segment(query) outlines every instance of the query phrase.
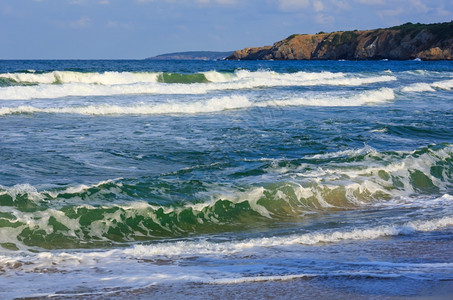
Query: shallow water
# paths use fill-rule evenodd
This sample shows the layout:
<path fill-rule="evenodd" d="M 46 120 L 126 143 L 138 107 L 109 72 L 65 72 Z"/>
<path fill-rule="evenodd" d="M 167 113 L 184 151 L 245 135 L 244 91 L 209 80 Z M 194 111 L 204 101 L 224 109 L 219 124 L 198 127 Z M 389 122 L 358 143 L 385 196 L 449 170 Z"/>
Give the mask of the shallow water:
<path fill-rule="evenodd" d="M 137 291 L 151 286 L 157 289 L 170 285 L 209 284 L 241 287 L 243 283 L 299 280 L 303 278 L 346 292 L 348 286 L 355 286 L 355 296 L 417 296 L 422 286 L 453 280 L 451 253 L 453 214 L 453 62 L 380 61 L 374 62 L 284 62 L 90 61 L 0 61 L 0 158 L 0 260 L 1 298 L 57 295 L 68 296 L 108 295 L 112 291 Z"/>

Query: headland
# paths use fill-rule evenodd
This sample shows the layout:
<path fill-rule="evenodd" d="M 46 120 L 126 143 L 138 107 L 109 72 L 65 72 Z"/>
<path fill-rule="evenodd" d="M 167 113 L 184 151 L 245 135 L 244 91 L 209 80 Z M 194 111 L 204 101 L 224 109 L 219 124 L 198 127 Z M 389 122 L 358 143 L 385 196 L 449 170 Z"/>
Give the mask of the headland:
<path fill-rule="evenodd" d="M 270 46 L 245 48 L 246 49 L 236 51 L 225 59 L 232 60 L 358 60 L 379 60 L 383 59 L 400 60 L 420 59 L 425 60 L 453 60 L 453 21 L 445 23 L 427 24 L 416 24 L 408 23 L 398 26 L 382 29 L 367 30 L 341 31 L 329 33 L 320 32 L 316 34 L 294 34 Z"/>

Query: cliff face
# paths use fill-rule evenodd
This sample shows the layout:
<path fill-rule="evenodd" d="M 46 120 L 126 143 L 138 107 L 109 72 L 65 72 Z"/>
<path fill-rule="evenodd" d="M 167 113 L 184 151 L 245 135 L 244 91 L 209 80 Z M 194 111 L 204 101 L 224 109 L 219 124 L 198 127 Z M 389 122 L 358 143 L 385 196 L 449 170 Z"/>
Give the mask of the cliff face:
<path fill-rule="evenodd" d="M 404 60 L 419 58 L 425 60 L 453 60 L 453 20 L 452 22 L 426 25 L 409 23 L 391 28 L 361 31 L 349 31 L 329 33 L 321 33 L 313 35 L 293 35 L 271 46 L 248 48 L 236 51 L 226 59 L 233 60 L 335 60 L 341 59 L 354 60 L 377 60 L 381 59 Z"/>

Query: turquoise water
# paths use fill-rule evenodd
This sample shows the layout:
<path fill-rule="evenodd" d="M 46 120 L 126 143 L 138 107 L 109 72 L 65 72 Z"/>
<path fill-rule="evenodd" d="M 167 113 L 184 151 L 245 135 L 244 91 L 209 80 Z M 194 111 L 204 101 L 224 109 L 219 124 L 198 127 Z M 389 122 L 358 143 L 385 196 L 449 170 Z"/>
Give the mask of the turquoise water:
<path fill-rule="evenodd" d="M 332 61 L 325 62 L 131 61 L 106 61 L 0 61 L 0 266 L 1 298 L 55 295 L 101 295 L 113 290 L 188 283 L 233 284 L 244 282 L 321 278 L 337 288 L 358 289 L 366 295 L 391 296 L 417 295 L 417 290 L 400 286 L 422 287 L 430 282 L 452 281 L 453 169 L 453 62 L 384 61 L 368 62 Z M 401 288 L 385 289 L 379 283 L 383 280 Z"/>

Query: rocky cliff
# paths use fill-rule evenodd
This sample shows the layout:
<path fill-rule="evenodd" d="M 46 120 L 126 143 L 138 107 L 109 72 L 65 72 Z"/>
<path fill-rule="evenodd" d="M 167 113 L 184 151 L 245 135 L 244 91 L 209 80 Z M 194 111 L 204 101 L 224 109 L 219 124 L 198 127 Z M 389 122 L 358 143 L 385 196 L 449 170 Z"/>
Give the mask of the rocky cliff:
<path fill-rule="evenodd" d="M 303 34 L 301 35 L 295 34 L 271 46 L 248 48 L 236 51 L 226 59 L 233 60 L 335 60 L 341 59 L 352 60 L 378 60 L 382 59 L 405 60 L 419 58 L 423 60 L 453 60 L 453 21 L 448 23 L 428 24 L 415 24 L 409 23 L 399 26 L 383 29 L 359 31 L 344 31 L 329 33 L 320 33 L 312 35 Z"/>

